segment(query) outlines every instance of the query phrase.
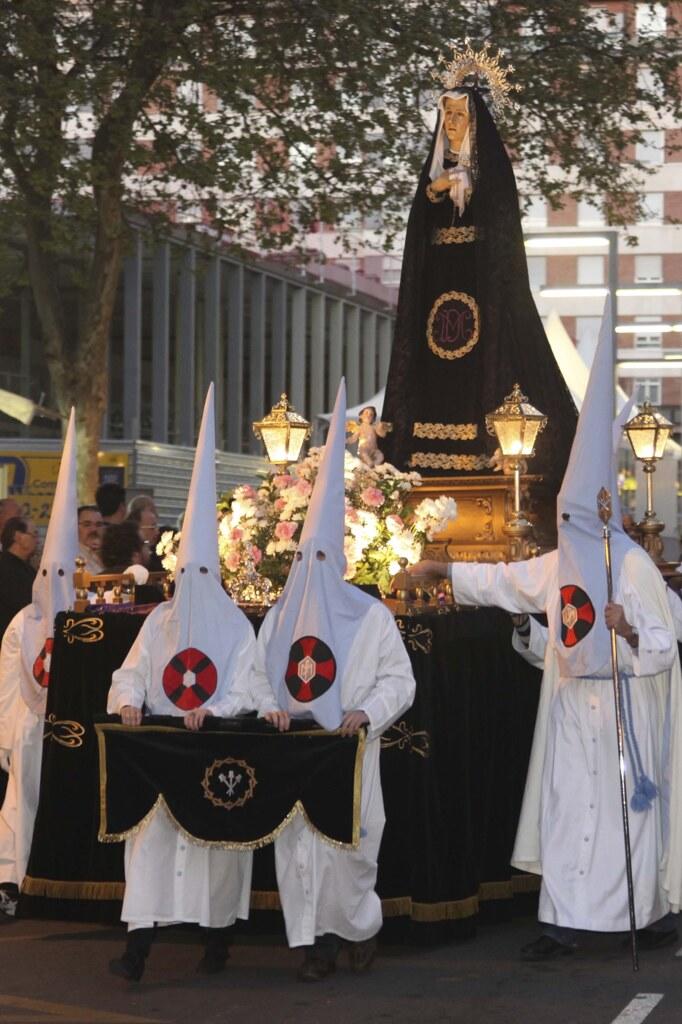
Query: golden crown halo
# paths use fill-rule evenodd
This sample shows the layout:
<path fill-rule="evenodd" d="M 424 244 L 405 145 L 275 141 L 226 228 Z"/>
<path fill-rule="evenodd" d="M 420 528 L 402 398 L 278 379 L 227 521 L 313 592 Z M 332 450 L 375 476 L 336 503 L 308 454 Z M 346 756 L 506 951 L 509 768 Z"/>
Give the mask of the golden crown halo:
<path fill-rule="evenodd" d="M 463 50 L 459 49 L 457 44 L 452 44 L 452 58 L 449 62 L 443 55 L 440 59 L 443 70 L 433 72 L 433 77 L 439 81 L 446 90 L 453 90 L 465 85 L 479 86 L 489 91 L 492 109 L 495 114 L 501 113 L 506 105 L 513 103 L 509 93 L 519 90 L 519 86 L 508 81 L 509 74 L 515 70 L 512 64 L 502 67 L 500 63 L 501 51 L 490 51 L 487 41 L 479 51 L 473 49 L 467 37 Z"/>

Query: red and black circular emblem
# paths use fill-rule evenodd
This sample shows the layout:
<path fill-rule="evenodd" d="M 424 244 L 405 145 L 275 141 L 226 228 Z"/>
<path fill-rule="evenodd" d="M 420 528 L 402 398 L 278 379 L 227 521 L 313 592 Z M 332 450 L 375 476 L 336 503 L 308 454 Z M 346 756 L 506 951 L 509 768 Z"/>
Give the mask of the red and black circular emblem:
<path fill-rule="evenodd" d="M 590 631 L 595 621 L 595 612 L 594 607 L 586 592 L 576 585 L 566 585 L 560 588 L 561 600 L 561 636 L 563 644 L 567 647 L 572 647 L 579 643 Z"/>
<path fill-rule="evenodd" d="M 40 687 L 47 688 L 49 684 L 49 679 L 51 656 L 53 648 L 53 637 L 48 637 L 34 663 L 33 668 L 33 676 Z"/>
<path fill-rule="evenodd" d="M 217 684 L 217 672 L 215 666 L 209 657 L 196 648 L 187 648 L 174 656 L 165 668 L 162 681 L 164 690 L 169 699 L 178 707 L 184 711 L 190 711 L 204 704 L 215 692 Z"/>
<path fill-rule="evenodd" d="M 303 636 L 292 644 L 285 676 L 286 685 L 292 697 L 299 702 L 306 703 L 315 700 L 324 694 L 332 685 L 336 676 L 336 661 L 330 648 L 324 642 L 313 636 Z"/>

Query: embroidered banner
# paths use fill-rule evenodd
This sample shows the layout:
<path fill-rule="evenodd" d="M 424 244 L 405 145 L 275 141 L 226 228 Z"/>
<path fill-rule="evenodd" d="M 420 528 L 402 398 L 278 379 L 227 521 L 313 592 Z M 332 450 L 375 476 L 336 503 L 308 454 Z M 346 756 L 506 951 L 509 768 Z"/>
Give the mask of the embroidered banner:
<path fill-rule="evenodd" d="M 343 848 L 357 848 L 360 834 L 361 773 L 365 742 L 364 733 L 350 738 L 312 728 L 310 723 L 293 723 L 290 732 L 281 733 L 251 718 L 243 720 L 210 719 L 210 727 L 194 733 L 177 724 L 177 718 L 147 717 L 139 727 L 125 727 L 113 716 L 96 723 L 100 763 L 100 842 L 119 842 L 136 833 L 161 805 L 181 831 L 197 843 L 231 849 L 254 849 L 272 842 L 298 812 L 324 840 Z"/>

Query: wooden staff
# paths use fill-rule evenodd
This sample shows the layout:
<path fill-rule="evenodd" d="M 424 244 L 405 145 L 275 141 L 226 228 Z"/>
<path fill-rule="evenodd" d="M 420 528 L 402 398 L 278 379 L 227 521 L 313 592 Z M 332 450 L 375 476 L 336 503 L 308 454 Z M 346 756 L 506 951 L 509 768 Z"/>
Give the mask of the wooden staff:
<path fill-rule="evenodd" d="M 620 781 L 620 789 L 626 869 L 632 961 L 633 971 L 639 971 L 636 928 L 629 821 L 625 768 L 624 737 L 620 677 L 618 663 L 616 629 L 610 628 L 612 676 L 615 708 Z M 607 581 L 608 602 L 613 603 L 613 588 L 609 522 L 612 514 L 611 494 L 606 488 L 602 488 L 597 495 L 597 505 L 599 517 L 603 525 L 602 531 Z"/>

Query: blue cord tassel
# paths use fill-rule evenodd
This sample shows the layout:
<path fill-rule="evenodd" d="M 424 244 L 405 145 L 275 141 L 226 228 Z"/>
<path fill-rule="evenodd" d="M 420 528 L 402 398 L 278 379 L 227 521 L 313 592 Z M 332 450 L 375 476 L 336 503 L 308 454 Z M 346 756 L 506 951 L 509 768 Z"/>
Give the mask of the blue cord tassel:
<path fill-rule="evenodd" d="M 642 812 L 650 809 L 654 800 L 659 794 L 659 790 L 655 783 L 647 776 L 644 770 L 641 755 L 634 730 L 631 701 L 630 681 L 627 676 L 621 674 L 622 712 L 625 738 L 633 771 L 634 787 L 630 802 L 631 809 L 635 812 Z"/>

